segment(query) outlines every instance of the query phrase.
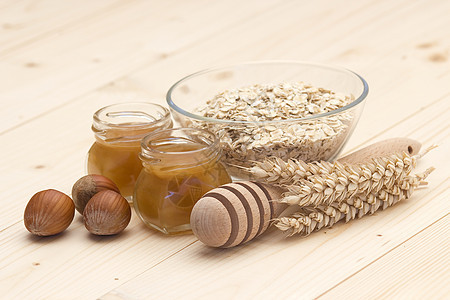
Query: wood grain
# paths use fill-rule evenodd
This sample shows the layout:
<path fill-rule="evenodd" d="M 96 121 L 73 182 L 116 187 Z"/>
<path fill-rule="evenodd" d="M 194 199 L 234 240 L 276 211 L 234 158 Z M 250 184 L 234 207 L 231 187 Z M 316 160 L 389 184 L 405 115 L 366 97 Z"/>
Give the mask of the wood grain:
<path fill-rule="evenodd" d="M 450 129 L 450 38 L 450 2 L 441 0 L 286 1 L 276 0 L 259 1 L 153 0 L 78 1 L 34 0 L 18 1 L 0 1 L 0 142 L 2 146 L 0 160 L 0 293 L 4 299 L 50 299 L 241 298 L 282 298 L 311 299 L 317 297 L 333 299 L 365 298 L 369 299 L 417 297 L 431 299 L 444 298 L 449 293 L 448 250 L 449 177 Z M 163 104 L 166 91 L 179 78 L 202 69 L 246 60 L 281 59 L 304 60 L 340 65 L 355 71 L 368 81 L 370 90 L 366 106 L 358 124 L 342 155 L 384 139 L 395 137 L 408 137 L 420 141 L 424 148 L 432 144 L 440 145 L 418 162 L 418 171 L 434 165 L 437 169 L 429 177 L 427 187 L 416 192 L 410 200 L 374 215 L 313 234 L 306 239 L 285 238 L 278 231 L 271 229 L 250 243 L 231 249 L 208 249 L 191 235 L 168 238 L 148 229 L 133 215 L 130 225 L 122 234 L 109 238 L 94 238 L 84 229 L 79 214 L 63 234 L 43 240 L 30 236 L 23 224 L 23 213 L 26 203 L 35 192 L 52 187 L 69 194 L 74 182 L 84 174 L 85 155 L 94 138 L 90 130 L 92 113 L 106 104 L 144 99 Z"/>
<path fill-rule="evenodd" d="M 450 267 L 449 235 L 448 237 L 450 216 L 447 214 L 435 222 L 393 249 L 361 270 L 318 297 L 318 299 L 355 298 L 373 299 L 412 298 L 422 299 L 427 298 L 431 295 L 437 299 L 444 299 L 450 294 L 448 271 Z M 372 284 L 374 279 L 378 284 Z M 450 196 L 448 189 L 446 193 Z M 355 290 L 355 286 L 360 287 Z"/>

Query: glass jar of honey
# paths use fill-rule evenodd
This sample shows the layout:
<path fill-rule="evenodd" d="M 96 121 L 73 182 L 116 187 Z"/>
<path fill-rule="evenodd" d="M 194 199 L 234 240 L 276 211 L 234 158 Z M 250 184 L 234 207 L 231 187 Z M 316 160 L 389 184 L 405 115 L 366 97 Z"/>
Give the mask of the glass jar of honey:
<path fill-rule="evenodd" d="M 139 156 L 142 139 L 151 132 L 173 127 L 169 110 L 157 104 L 149 103 L 125 103 L 111 105 L 100 109 L 94 114 L 92 129 L 95 134 L 95 141 L 88 153 L 87 162 L 87 170 L 89 174 L 99 174 L 109 178 L 116 183 L 122 195 L 130 201 L 131 201 L 134 189 L 135 183 L 140 173 L 142 166 Z"/>
<path fill-rule="evenodd" d="M 134 198 L 134 206 L 135 210 L 145 224 L 166 234 L 190 233 L 190 214 L 195 203 L 208 191 L 223 184 L 231 182 L 230 176 L 221 162 L 221 152 L 218 138 L 210 132 L 202 129 L 186 128 L 175 128 L 152 133 L 143 139 L 140 157 L 142 161 L 143 167 L 135 187 Z"/>

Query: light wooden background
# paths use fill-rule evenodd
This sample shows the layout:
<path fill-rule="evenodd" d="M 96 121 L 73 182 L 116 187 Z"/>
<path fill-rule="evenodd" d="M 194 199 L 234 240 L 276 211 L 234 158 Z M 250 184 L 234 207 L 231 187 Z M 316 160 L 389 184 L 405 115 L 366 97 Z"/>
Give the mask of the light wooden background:
<path fill-rule="evenodd" d="M 449 201 L 450 15 L 450 0 L 346 0 L 289 1 L 275 0 L 252 1 L 162 0 L 0 0 L 0 175 L 0 299 L 256 299 L 260 298 L 325 299 L 448 299 L 450 294 L 449 237 Z M 226 250 L 208 249 L 193 236 L 167 237 L 145 228 L 135 215 L 126 231 L 115 237 L 93 237 L 85 230 L 79 214 L 65 233 L 49 238 L 35 238 L 23 226 L 23 212 L 28 199 L 40 189 L 54 188 L 70 194 L 72 184 L 84 174 L 85 155 L 93 140 L 90 126 L 93 112 L 104 105 L 141 99 L 164 104 L 165 93 L 177 79 L 201 69 L 239 62 L 267 59 L 305 60 L 343 66 L 359 73 L 368 81 L 370 88 L 367 104 L 358 126 L 346 148 L 346 152 L 385 138 L 408 137 L 417 139 L 427 146 L 435 143 L 441 145 L 420 161 L 417 171 L 433 166 L 438 168 L 429 178 L 428 188 L 417 191 L 411 199 L 383 212 L 312 234 L 309 238 L 285 238 L 275 230 L 244 246 Z"/>

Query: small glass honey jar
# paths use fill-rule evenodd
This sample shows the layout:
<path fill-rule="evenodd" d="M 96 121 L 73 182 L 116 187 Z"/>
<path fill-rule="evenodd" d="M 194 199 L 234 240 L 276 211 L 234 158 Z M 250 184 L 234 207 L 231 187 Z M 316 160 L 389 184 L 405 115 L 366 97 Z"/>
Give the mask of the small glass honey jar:
<path fill-rule="evenodd" d="M 166 234 L 190 233 L 190 214 L 195 203 L 208 191 L 223 184 L 230 183 L 231 179 L 221 160 L 221 150 L 218 138 L 212 133 L 203 129 L 185 128 L 175 128 L 152 133 L 143 139 L 140 157 L 142 161 L 143 168 L 136 184 L 133 201 L 135 210 L 145 224 Z"/>
<path fill-rule="evenodd" d="M 92 127 L 96 140 L 89 150 L 87 160 L 87 170 L 89 174 L 99 174 L 107 177 L 116 183 L 122 195 L 130 201 L 131 201 L 134 189 L 135 183 L 140 173 L 142 166 L 139 156 L 141 149 L 141 142 L 143 138 L 151 132 L 173 127 L 170 112 L 165 108 L 157 104 L 141 102 L 143 103 L 130 103 L 114 104 L 100 109 L 94 114 Z"/>

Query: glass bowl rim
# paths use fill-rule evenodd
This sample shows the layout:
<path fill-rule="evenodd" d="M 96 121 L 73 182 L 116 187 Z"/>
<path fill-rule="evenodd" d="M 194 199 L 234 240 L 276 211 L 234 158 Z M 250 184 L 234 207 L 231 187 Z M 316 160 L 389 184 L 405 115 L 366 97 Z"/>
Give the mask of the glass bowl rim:
<path fill-rule="evenodd" d="M 247 124 L 268 125 L 272 125 L 282 123 L 291 123 L 314 120 L 335 115 L 351 109 L 364 101 L 368 94 L 369 88 L 365 79 L 357 73 L 346 68 L 332 65 L 305 61 L 281 60 L 265 60 L 261 61 L 253 61 L 233 64 L 225 66 L 205 69 L 193 73 L 182 78 L 173 84 L 169 89 L 166 95 L 166 101 L 170 108 L 183 115 L 195 120 L 204 121 L 211 123 L 232 124 L 239 124 L 243 125 Z M 213 72 L 221 71 L 240 66 L 253 65 L 257 65 L 260 64 L 291 64 L 322 68 L 323 69 L 332 69 L 338 71 L 345 72 L 356 77 L 362 83 L 363 89 L 362 93 L 354 100 L 350 103 L 342 107 L 332 111 L 300 118 L 296 118 L 280 120 L 256 121 L 240 121 L 219 119 L 201 116 L 185 110 L 178 106 L 172 99 L 173 91 L 184 82 L 197 76 Z"/>

